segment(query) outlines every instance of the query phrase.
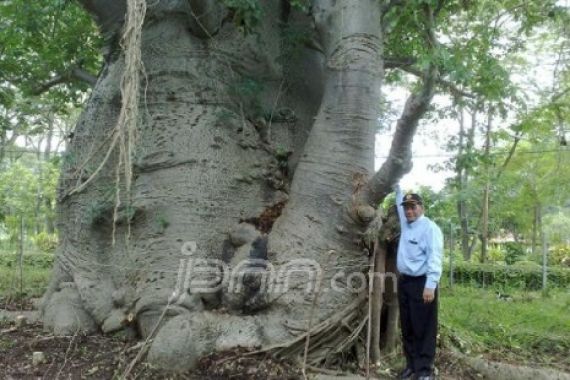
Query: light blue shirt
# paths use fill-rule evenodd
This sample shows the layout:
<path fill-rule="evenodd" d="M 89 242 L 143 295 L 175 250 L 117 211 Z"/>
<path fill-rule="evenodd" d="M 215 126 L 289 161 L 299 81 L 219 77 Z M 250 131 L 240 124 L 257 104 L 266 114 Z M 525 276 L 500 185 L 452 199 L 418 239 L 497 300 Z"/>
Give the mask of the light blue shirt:
<path fill-rule="evenodd" d="M 400 205 L 403 196 L 400 187 L 396 186 L 396 202 L 400 221 L 401 231 L 397 255 L 397 267 L 400 273 L 411 276 L 419 276 L 426 275 L 426 281 L 425 288 L 435 289 L 440 279 L 442 271 L 443 241 L 443 236 L 439 227 L 427 217 L 423 215 L 413 222 L 409 223 L 406 218 L 403 206 Z"/>

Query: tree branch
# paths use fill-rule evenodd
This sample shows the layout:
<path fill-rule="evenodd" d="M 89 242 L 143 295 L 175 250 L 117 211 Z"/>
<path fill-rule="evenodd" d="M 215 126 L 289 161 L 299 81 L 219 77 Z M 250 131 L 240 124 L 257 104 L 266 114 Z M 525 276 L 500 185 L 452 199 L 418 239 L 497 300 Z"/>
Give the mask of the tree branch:
<path fill-rule="evenodd" d="M 402 6 L 404 5 L 404 1 L 402 0 L 387 0 L 382 6 L 382 15 L 381 13 L 382 19 L 388 11 L 392 8 L 396 6 Z"/>
<path fill-rule="evenodd" d="M 71 71 L 71 76 L 75 79 L 81 80 L 82 81 L 92 86 L 96 85 L 97 79 L 98 79 L 96 75 L 94 75 L 88 71 L 80 67 L 74 67 Z"/>
<path fill-rule="evenodd" d="M 433 14 L 434 18 L 438 18 L 437 17 L 443 8 L 443 7 L 445 4 L 445 0 L 438 0 L 436 6 L 435 11 L 434 9 Z"/>
<path fill-rule="evenodd" d="M 508 165 L 514 154 L 516 150 L 518 144 L 522 136 L 522 132 L 518 131 L 514 137 L 514 139 L 513 143 L 505 160 L 501 166 L 500 170 L 498 171 L 494 180 L 494 181 L 498 181 Z"/>
<path fill-rule="evenodd" d="M 460 96 L 474 99 L 477 97 L 473 94 L 465 91 L 457 87 L 456 85 L 449 81 L 445 80 L 438 76 L 437 82 L 440 86 L 448 90 L 451 94 L 455 96 Z M 422 76 L 422 72 L 418 69 L 414 67 L 407 65 L 409 66 L 403 66 L 397 67 L 404 71 L 414 75 L 420 77 Z"/>
<path fill-rule="evenodd" d="M 411 149 L 413 138 L 416 132 L 419 121 L 427 110 L 434 93 L 435 84 L 439 79 L 439 74 L 436 64 L 432 61 L 422 76 L 423 84 L 421 88 L 410 95 L 406 102 L 402 115 L 397 122 L 396 129 L 388 157 L 378 172 L 372 177 L 363 193 L 361 200 L 374 207 L 391 191 L 393 186 L 400 180 L 402 176 L 410 171 L 412 167 L 412 154 Z M 426 18 L 426 41 L 429 49 L 433 52 L 437 47 L 437 42 L 434 32 L 434 18 L 433 11 L 427 4 L 425 8 Z"/>
<path fill-rule="evenodd" d="M 423 74 L 421 70 L 413 66 L 413 65 L 417 63 L 417 59 L 413 57 L 386 57 L 384 60 L 384 65 L 385 69 L 399 69 L 406 72 L 421 78 L 423 78 Z M 452 95 L 465 97 L 473 99 L 477 97 L 475 95 L 459 88 L 453 83 L 442 78 L 438 77 L 437 81 L 438 85 L 445 89 L 447 89 Z"/>
<path fill-rule="evenodd" d="M 120 30 L 124 21 L 127 8 L 125 0 L 77 0 L 80 4 L 95 20 L 101 32 L 105 38 L 109 38 Z"/>
<path fill-rule="evenodd" d="M 384 57 L 384 68 L 387 69 L 401 68 L 414 65 L 417 61 L 418 60 L 414 57 Z"/>
<path fill-rule="evenodd" d="M 32 95 L 39 95 L 47 91 L 53 87 L 57 85 L 73 81 L 74 80 L 80 80 L 92 86 L 94 86 L 97 80 L 96 76 L 90 73 L 81 67 L 76 66 L 61 74 L 57 75 L 48 81 L 44 83 L 32 90 Z"/>

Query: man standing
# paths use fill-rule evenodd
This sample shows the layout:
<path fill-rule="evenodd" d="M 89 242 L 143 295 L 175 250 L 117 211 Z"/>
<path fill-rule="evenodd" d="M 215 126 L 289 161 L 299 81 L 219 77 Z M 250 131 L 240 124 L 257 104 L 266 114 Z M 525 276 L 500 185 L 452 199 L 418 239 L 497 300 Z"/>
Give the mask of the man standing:
<path fill-rule="evenodd" d="M 434 379 L 433 366 L 436 348 L 436 340 L 438 319 L 437 314 L 438 305 L 437 296 L 437 287 L 442 271 L 443 237 L 440 228 L 432 221 L 424 215 L 423 201 L 419 195 L 414 193 L 403 196 L 399 184 L 396 188 L 396 200 L 400 220 L 401 232 L 397 254 L 397 267 L 400 274 L 398 284 L 398 295 L 403 344 L 407 365 L 401 375 L 401 379 L 410 379 L 414 377 L 419 380 L 427 380 Z"/>

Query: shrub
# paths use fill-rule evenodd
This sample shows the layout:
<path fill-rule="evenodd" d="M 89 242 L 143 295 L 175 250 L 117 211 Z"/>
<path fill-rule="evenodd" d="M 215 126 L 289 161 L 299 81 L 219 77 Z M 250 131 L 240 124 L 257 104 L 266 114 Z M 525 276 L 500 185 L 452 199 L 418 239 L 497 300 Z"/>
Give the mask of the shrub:
<path fill-rule="evenodd" d="M 516 261 L 520 259 L 520 257 L 524 255 L 524 249 L 522 245 L 522 244 L 514 242 L 507 242 L 509 243 L 505 243 L 505 262 L 510 265 L 515 263 Z"/>
<path fill-rule="evenodd" d="M 54 256 L 50 254 L 25 254 L 23 257 L 23 265 L 27 267 L 40 268 L 47 269 L 52 267 L 54 260 Z M 19 264 L 19 254 L 10 253 L 8 254 L 0 254 L 0 267 L 11 268 L 16 268 Z"/>
<path fill-rule="evenodd" d="M 509 288 L 516 288 L 526 290 L 540 290 L 542 287 L 542 268 L 534 264 L 529 264 L 525 263 L 521 264 L 517 263 L 513 265 L 479 264 L 464 262 L 459 262 L 453 265 L 453 277 L 455 282 L 483 286 L 492 286 L 500 289 Z M 548 285 L 561 288 L 570 286 L 570 269 L 558 267 L 548 267 Z M 445 266 L 444 270 L 449 276 L 449 267 Z"/>
<path fill-rule="evenodd" d="M 58 238 L 56 234 L 50 234 L 46 232 L 41 232 L 30 238 L 37 248 L 44 252 L 48 252 L 48 253 L 52 252 L 57 248 L 58 242 Z"/>
<path fill-rule="evenodd" d="M 501 248 L 499 247 L 490 247 L 488 254 L 488 259 L 493 262 L 504 262 L 506 258 L 505 259 L 505 254 Z"/>
<path fill-rule="evenodd" d="M 570 266 L 570 246 L 566 245 L 556 245 L 549 250 L 548 261 L 549 265 L 559 265 Z"/>

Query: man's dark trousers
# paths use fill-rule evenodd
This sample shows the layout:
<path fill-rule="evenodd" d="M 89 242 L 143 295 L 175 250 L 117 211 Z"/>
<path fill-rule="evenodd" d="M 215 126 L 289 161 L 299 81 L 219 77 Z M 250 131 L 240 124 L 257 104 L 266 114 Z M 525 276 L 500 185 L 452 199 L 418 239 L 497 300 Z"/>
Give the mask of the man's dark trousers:
<path fill-rule="evenodd" d="M 431 374 L 435 355 L 438 318 L 437 319 L 438 303 L 438 293 L 436 288 L 434 300 L 430 303 L 424 303 L 423 298 L 423 293 L 427 276 L 417 276 L 419 277 L 408 276 L 401 274 L 399 278 L 398 285 L 398 296 L 400 312 L 400 318 L 402 333 L 402 340 L 408 368 L 413 369 L 415 374 L 420 375 L 427 375 Z"/>

